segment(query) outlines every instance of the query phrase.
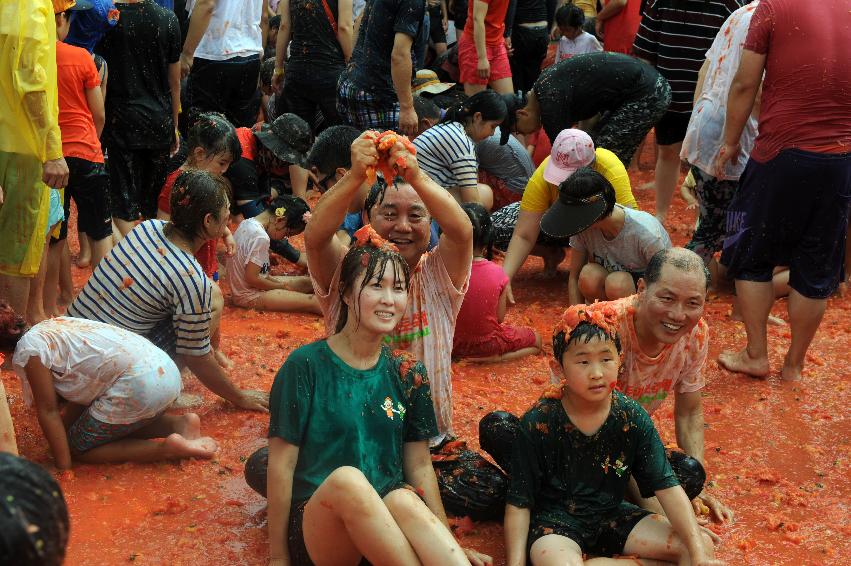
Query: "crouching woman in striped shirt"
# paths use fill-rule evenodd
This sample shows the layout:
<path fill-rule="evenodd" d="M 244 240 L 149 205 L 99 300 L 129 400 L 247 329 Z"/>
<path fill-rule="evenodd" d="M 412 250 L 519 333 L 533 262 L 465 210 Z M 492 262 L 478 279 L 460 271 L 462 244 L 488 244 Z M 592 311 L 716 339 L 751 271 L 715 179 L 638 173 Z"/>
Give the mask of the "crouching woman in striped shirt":
<path fill-rule="evenodd" d="M 479 202 L 490 212 L 493 205 L 493 195 L 490 186 L 478 182 L 478 161 L 475 149 L 475 144 L 493 135 L 497 127 L 505 120 L 508 110 L 503 97 L 494 91 L 488 90 L 478 93 L 448 109 L 441 122 L 424 131 L 413 142 L 417 149 L 417 159 L 421 169 L 440 185 L 447 189 L 459 202 Z"/>
<path fill-rule="evenodd" d="M 263 392 L 236 388 L 216 360 L 211 347 L 212 290 L 210 281 L 193 255 L 206 241 L 221 237 L 229 216 L 229 202 L 224 178 L 201 170 L 187 170 L 176 179 L 171 196 L 171 221 L 150 220 L 140 223 L 100 262 L 83 289 L 69 308 L 68 315 L 103 322 L 143 335 L 173 358 L 179 366 L 186 365 L 208 389 L 239 407 L 252 410 L 267 410 L 269 396 Z"/>

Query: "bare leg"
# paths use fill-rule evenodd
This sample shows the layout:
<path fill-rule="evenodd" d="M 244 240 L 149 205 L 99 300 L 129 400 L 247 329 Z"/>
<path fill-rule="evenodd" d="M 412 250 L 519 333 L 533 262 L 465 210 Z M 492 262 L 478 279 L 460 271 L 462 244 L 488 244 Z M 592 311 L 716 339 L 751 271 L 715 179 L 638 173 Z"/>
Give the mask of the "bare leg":
<path fill-rule="evenodd" d="M 420 564 L 414 550 L 384 503 L 360 470 L 352 467 L 340 467 L 330 474 L 313 494 L 305 507 L 303 525 L 305 545 L 313 562 L 320 566 L 327 564 L 357 564 L 361 557 L 366 557 L 371 563 L 392 566 L 411 566 Z"/>
<path fill-rule="evenodd" d="M 742 373 L 758 377 L 765 377 L 769 371 L 769 366 L 767 348 L 767 321 L 774 299 L 772 282 L 759 282 L 736 280 L 736 287 L 739 303 L 742 307 L 742 314 L 747 334 L 747 345 L 745 349 L 738 352 L 725 352 L 720 355 L 718 360 L 720 365 L 729 371 L 736 373 Z"/>
<path fill-rule="evenodd" d="M 98 263 L 109 253 L 113 246 L 113 237 L 107 237 L 100 240 L 92 242 L 91 246 L 92 250 L 91 261 L 91 265 L 93 270 L 97 267 Z M 87 241 L 89 239 L 87 235 L 86 237 Z"/>
<path fill-rule="evenodd" d="M 656 215 L 660 222 L 664 222 L 668 212 L 678 180 L 680 169 L 680 159 L 679 155 L 682 146 L 681 142 L 669 145 L 659 145 L 655 173 L 656 209 Z"/>
<path fill-rule="evenodd" d="M 135 226 L 135 222 L 131 221 L 124 220 L 119 218 L 113 217 L 113 222 L 118 231 L 118 240 L 119 240 L 128 234 Z"/>
<path fill-rule="evenodd" d="M 30 325 L 34 325 L 48 318 L 44 308 L 44 287 L 47 267 L 48 245 L 49 237 L 45 242 L 40 267 L 38 273 L 33 279 L 29 289 L 29 296 L 26 314 L 27 321 Z"/>
<path fill-rule="evenodd" d="M 514 94 L 513 82 L 511 77 L 504 77 L 506 78 L 499 79 L 490 83 L 490 87 L 495 91 L 500 94 Z"/>
<path fill-rule="evenodd" d="M 437 56 L 441 55 L 447 51 L 447 43 L 441 43 L 443 42 L 439 43 L 435 43 L 434 45 L 434 49 Z"/>
<path fill-rule="evenodd" d="M 32 278 L 28 277 L 0 274 L 0 299 L 8 302 L 15 312 L 24 315 L 27 311 L 28 301 Z"/>
<path fill-rule="evenodd" d="M 319 303 L 314 295 L 279 289 L 264 291 L 261 296 L 257 298 L 253 306 L 258 310 L 264 310 L 282 312 L 304 312 L 322 315 L 322 313 Z"/>
<path fill-rule="evenodd" d="M 499 355 L 485 357 L 471 358 L 465 358 L 466 361 L 473 363 L 496 363 L 518 359 L 523 357 L 540 353 L 542 347 L 541 336 L 535 331 L 536 341 L 535 346 L 526 347 Z"/>
<path fill-rule="evenodd" d="M 78 237 L 80 248 L 80 252 L 76 261 L 76 265 L 81 268 L 89 267 L 92 263 L 92 241 L 85 232 L 78 231 Z"/>
<path fill-rule="evenodd" d="M 609 273 L 601 265 L 591 262 L 583 266 L 579 276 L 578 284 L 580 292 L 587 302 L 592 302 L 596 299 L 606 300 L 605 283 Z"/>
<path fill-rule="evenodd" d="M 59 275 L 59 296 L 58 305 L 62 310 L 69 305 L 73 301 L 74 295 L 74 289 L 71 271 L 71 259 L 70 252 L 67 240 L 63 240 L 61 263 Z M 60 313 L 56 311 L 55 315 L 58 316 Z"/>
<path fill-rule="evenodd" d="M 630 296 L 636 293 L 636 287 L 631 274 L 627 272 L 611 272 L 605 279 L 605 296 L 607 300 L 614 300 Z"/>
<path fill-rule="evenodd" d="M 791 328 L 791 343 L 784 360 L 784 364 L 780 374 L 782 378 L 788 380 L 800 380 L 807 351 L 823 317 L 827 301 L 823 299 L 812 299 L 805 297 L 793 289 L 790 291 L 788 308 Z"/>
<path fill-rule="evenodd" d="M 58 305 L 59 301 L 59 290 L 60 272 L 62 268 L 62 249 L 67 246 L 67 240 L 63 240 L 58 242 L 52 242 L 48 245 L 47 256 L 47 261 L 43 264 L 45 268 L 43 298 L 44 311 L 46 315 L 50 317 L 57 316 L 59 311 Z"/>
<path fill-rule="evenodd" d="M 659 515 L 650 515 L 639 521 L 630 533 L 624 546 L 623 554 L 636 556 L 643 558 L 668 561 L 683 564 L 690 564 L 688 551 L 679 537 L 674 531 L 668 519 Z M 714 544 L 706 533 L 701 533 L 703 545 L 707 556 L 714 557 Z M 606 559 L 600 558 L 593 561 L 594 565 L 601 566 L 605 564 L 624 564 L 613 559 Z"/>
<path fill-rule="evenodd" d="M 478 193 L 477 202 L 483 206 L 489 213 L 493 206 L 493 193 L 490 186 L 482 183 L 478 183 L 477 186 Z M 460 191 L 458 187 L 451 187 L 446 190 L 462 205 L 465 201 L 462 199 Z"/>
<path fill-rule="evenodd" d="M 483 91 L 487 89 L 487 85 L 464 83 L 464 89 L 465 95 L 470 96 Z"/>
<path fill-rule="evenodd" d="M 309 276 L 273 276 L 272 279 L 279 282 L 287 284 L 287 290 L 300 293 L 311 294 L 313 293 L 313 288 L 311 280 Z"/>
<path fill-rule="evenodd" d="M 534 566 L 581 566 L 583 563 L 582 552 L 578 544 L 570 538 L 560 535 L 550 534 L 537 539 L 532 545 L 530 552 L 531 561 Z"/>

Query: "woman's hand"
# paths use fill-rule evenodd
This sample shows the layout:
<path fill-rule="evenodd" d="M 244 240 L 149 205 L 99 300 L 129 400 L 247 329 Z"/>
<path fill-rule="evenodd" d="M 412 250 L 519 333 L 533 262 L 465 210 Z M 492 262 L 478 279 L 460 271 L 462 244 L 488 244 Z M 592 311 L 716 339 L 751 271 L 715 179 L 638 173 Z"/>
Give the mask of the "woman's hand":
<path fill-rule="evenodd" d="M 244 389 L 240 391 L 240 396 L 237 400 L 233 401 L 234 405 L 240 408 L 253 411 L 268 412 L 269 402 L 269 398 L 268 393 L 261 391 Z"/>
<path fill-rule="evenodd" d="M 732 510 L 727 507 L 714 497 L 707 493 L 706 488 L 691 502 L 697 516 L 700 517 L 702 508 L 704 506 L 709 509 L 709 517 L 716 523 L 732 522 L 734 518 Z"/>
<path fill-rule="evenodd" d="M 479 59 L 477 66 L 477 74 L 480 79 L 488 79 L 490 75 L 491 69 L 489 61 L 486 59 Z"/>
<path fill-rule="evenodd" d="M 493 564 L 493 560 L 491 556 L 481 553 L 473 549 L 469 548 L 462 548 L 469 561 L 472 566 L 490 566 Z"/>

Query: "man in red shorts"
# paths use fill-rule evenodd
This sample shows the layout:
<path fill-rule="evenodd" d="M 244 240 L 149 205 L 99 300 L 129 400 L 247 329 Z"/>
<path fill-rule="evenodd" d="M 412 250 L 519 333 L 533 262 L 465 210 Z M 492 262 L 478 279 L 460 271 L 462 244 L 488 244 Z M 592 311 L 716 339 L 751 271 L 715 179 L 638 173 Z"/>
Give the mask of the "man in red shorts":
<path fill-rule="evenodd" d="M 851 200 L 851 59 L 848 55 L 851 42 L 847 0 L 825 0 L 804 6 L 793 0 L 762 0 L 754 13 L 745 43 L 740 65 L 728 95 L 724 145 L 716 162 L 716 172 L 740 153 L 739 138 L 751 112 L 764 74 L 758 137 L 727 215 L 727 234 L 721 260 L 735 281 L 747 334 L 747 347 L 739 352 L 723 352 L 718 361 L 727 370 L 764 378 L 769 372 L 766 323 L 773 302 L 772 275 L 774 266 L 790 266 L 789 315 L 792 339 L 781 372 L 782 379 L 800 380 L 806 353 L 823 316 L 827 298 L 839 287 Z"/>

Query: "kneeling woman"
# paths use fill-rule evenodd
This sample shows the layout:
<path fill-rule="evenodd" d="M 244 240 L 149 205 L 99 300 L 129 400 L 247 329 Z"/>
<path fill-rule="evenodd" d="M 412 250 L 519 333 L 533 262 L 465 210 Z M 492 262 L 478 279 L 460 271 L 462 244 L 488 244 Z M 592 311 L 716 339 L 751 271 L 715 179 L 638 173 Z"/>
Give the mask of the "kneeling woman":
<path fill-rule="evenodd" d="M 165 409 L 179 396 L 181 385 L 180 372 L 169 356 L 142 336 L 99 322 L 67 317 L 58 317 L 44 321 L 28 329 L 23 320 L 6 303 L 0 303 L 0 352 L 13 353 L 12 364 L 22 382 L 25 400 L 35 406 L 39 423 L 50 447 L 57 468 L 69 469 L 73 460 L 85 463 L 143 462 L 194 457 L 211 458 L 218 447 L 211 438 L 200 436 L 200 417 L 191 413 L 178 416 L 164 414 Z M 64 413 L 59 413 L 62 400 L 67 402 Z"/>
<path fill-rule="evenodd" d="M 362 558 L 374 564 L 468 565 L 490 563 L 490 558 L 468 550 L 466 556 L 449 531 L 428 449 L 428 439 L 438 434 L 425 366 L 404 355 L 393 353 L 382 342 L 395 327 L 406 309 L 409 275 L 408 266 L 393 245 L 384 241 L 367 225 L 355 234 L 355 241 L 342 262 L 339 292 L 344 305 L 334 335 L 293 351 L 275 378 L 270 399 L 271 418 L 267 488 L 270 553 L 271 564 L 357 564 Z"/>

